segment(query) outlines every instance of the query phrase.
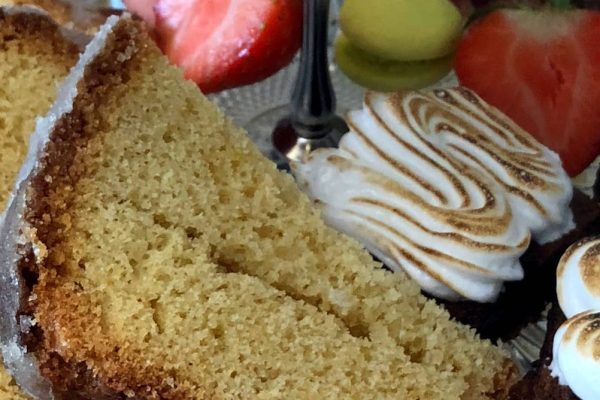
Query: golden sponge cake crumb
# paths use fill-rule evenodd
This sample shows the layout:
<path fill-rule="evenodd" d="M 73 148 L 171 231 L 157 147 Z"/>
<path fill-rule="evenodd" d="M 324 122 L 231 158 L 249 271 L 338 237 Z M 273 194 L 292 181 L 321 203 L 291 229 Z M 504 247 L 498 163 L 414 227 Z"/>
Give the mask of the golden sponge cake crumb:
<path fill-rule="evenodd" d="M 162 56 L 139 24 L 125 17 L 119 21 L 100 54 L 86 67 L 85 78 L 80 81 L 73 109 L 55 124 L 40 164 L 29 183 L 25 219 L 31 228 L 28 239 L 39 251 L 20 260 L 20 267 L 37 273 L 29 306 L 34 312 L 40 334 L 35 351 L 43 375 L 53 383 L 56 393 L 77 393 L 91 399 L 103 394 L 141 398 L 190 399 L 399 399 L 477 399 L 502 398 L 513 378 L 514 367 L 501 350 L 477 338 L 473 331 L 450 320 L 447 313 L 420 294 L 419 289 L 406 275 L 386 273 L 356 242 L 326 227 L 289 175 L 280 172 L 254 148 L 244 132 L 232 126 L 215 107 Z"/>
<path fill-rule="evenodd" d="M 0 8 L 0 180 L 0 207 L 4 209 L 7 198 L 26 153 L 30 135 L 35 128 L 35 118 L 46 113 L 55 99 L 57 87 L 75 63 L 79 53 L 77 47 L 62 36 L 55 23 L 45 16 L 23 12 L 9 13 Z"/>
<path fill-rule="evenodd" d="M 0 400 L 17 400 L 28 399 L 20 390 L 12 378 L 7 371 L 0 367 Z"/>

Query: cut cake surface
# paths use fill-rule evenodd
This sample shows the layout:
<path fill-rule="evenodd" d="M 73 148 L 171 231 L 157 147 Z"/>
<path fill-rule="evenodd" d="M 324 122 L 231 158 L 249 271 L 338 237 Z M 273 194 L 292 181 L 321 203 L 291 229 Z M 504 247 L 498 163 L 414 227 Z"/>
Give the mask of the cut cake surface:
<path fill-rule="evenodd" d="M 228 399 L 238 398 L 421 399 L 472 399 L 503 398 L 514 378 L 514 366 L 500 349 L 477 338 L 471 329 L 451 321 L 447 313 L 419 293 L 419 288 L 404 275 L 385 272 L 356 242 L 326 227 L 289 175 L 277 171 L 273 164 L 261 156 L 243 131 L 235 128 L 178 70 L 170 65 L 148 37 L 142 25 L 126 17 L 109 19 L 73 70 L 48 116 L 38 124 L 29 158 L 21 171 L 0 237 L 2 321 L 11 328 L 3 330 L 2 342 L 22 384 L 39 398 L 101 398 Z"/>
<path fill-rule="evenodd" d="M 3 149 L 0 153 L 0 206 L 4 209 L 18 170 L 26 155 L 29 136 L 34 129 L 36 117 L 46 113 L 54 100 L 59 83 L 68 74 L 70 67 L 74 65 L 78 56 L 78 48 L 65 37 L 58 27 L 49 17 L 25 8 L 0 7 L 0 86 L 0 145 Z M 5 369 L 0 366 L 0 400 L 12 400 L 25 398 Z"/>

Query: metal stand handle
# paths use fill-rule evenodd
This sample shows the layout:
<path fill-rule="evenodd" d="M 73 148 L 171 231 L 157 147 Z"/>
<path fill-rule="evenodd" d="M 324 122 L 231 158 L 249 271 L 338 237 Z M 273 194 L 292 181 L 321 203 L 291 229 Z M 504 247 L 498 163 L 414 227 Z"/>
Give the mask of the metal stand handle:
<path fill-rule="evenodd" d="M 300 65 L 290 105 L 290 115 L 279 122 L 273 133 L 273 146 L 289 160 L 300 161 L 304 160 L 309 153 L 317 148 L 337 146 L 341 137 L 347 130 L 345 123 L 335 113 L 336 102 L 329 72 L 327 50 L 329 10 L 330 0 L 304 0 L 304 20 L 303 41 Z"/>
<path fill-rule="evenodd" d="M 332 121 L 335 116 L 336 100 L 328 69 L 327 44 L 327 38 L 329 7 L 329 0 L 305 0 L 304 5 L 304 22 L 303 41 L 300 66 L 291 101 L 291 114 L 292 124 L 297 130 L 300 137 L 311 139 L 322 137 L 330 131 Z"/>

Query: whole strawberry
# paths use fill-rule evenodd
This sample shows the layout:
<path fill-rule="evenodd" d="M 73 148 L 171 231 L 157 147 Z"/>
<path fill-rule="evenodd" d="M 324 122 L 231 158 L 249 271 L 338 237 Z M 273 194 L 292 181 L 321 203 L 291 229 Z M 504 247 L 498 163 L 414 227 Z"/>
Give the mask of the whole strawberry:
<path fill-rule="evenodd" d="M 573 176 L 579 173 L 591 163 L 600 152 L 600 12 L 591 10 L 559 9 L 548 7 L 540 10 L 506 9 L 493 12 L 473 24 L 468 30 L 458 48 L 455 61 L 455 68 L 461 84 L 474 90 L 487 101 L 500 109 L 544 144 L 559 154 L 568 173 Z"/>

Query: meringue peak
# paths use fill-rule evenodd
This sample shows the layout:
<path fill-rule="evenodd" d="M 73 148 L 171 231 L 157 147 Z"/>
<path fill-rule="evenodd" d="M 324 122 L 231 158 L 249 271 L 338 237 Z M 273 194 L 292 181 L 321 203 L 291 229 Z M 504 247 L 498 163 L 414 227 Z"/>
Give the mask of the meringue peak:
<path fill-rule="evenodd" d="M 495 301 L 505 281 L 522 279 L 524 273 L 518 259 L 528 247 L 531 237 L 542 243 L 558 238 L 573 227 L 572 215 L 568 206 L 572 195 L 572 187 L 557 155 L 546 148 L 498 111 L 466 88 L 397 93 L 388 95 L 370 92 L 366 95 L 363 108 L 349 113 L 346 120 L 351 131 L 343 137 L 338 149 L 322 149 L 311 153 L 306 161 L 293 167 L 296 177 L 312 199 L 319 202 L 326 222 L 363 242 L 368 249 L 395 271 L 404 271 L 414 278 L 424 290 L 438 297 L 453 300 L 465 298 L 482 302 Z"/>

